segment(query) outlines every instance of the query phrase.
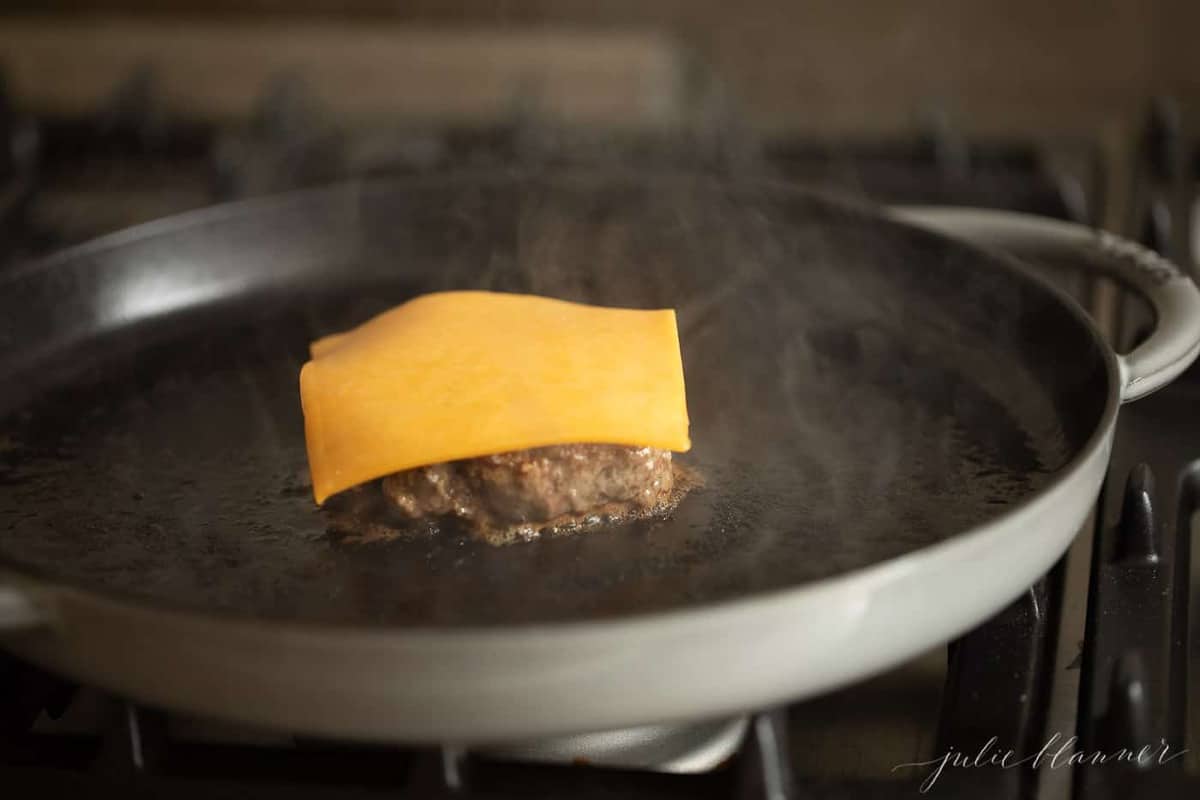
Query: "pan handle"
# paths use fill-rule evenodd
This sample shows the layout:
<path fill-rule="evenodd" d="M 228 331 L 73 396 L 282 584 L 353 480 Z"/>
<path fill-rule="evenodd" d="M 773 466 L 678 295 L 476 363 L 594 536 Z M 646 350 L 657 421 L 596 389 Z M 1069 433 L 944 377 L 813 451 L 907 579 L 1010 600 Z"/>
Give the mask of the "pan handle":
<path fill-rule="evenodd" d="M 1013 212 L 966 208 L 932 207 L 905 207 L 890 209 L 897 219 L 977 244 L 999 248 L 1019 257 L 1065 258 L 1117 279 L 1144 295 L 1154 310 L 1156 321 L 1153 333 L 1130 353 L 1118 355 L 1122 381 L 1121 402 L 1136 400 L 1167 384 L 1185 370 L 1200 353 L 1200 292 L 1191 279 L 1172 263 L 1144 247 L 1111 234 L 1076 224 Z"/>

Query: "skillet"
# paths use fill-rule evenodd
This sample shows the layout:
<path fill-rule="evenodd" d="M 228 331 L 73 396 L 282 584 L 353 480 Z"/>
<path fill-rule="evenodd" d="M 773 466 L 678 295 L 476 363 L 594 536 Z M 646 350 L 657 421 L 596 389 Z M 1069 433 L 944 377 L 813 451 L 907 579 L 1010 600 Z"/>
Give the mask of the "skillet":
<path fill-rule="evenodd" d="M 973 626 L 1017 596 L 1060 557 L 1094 502 L 1105 470 L 1118 405 L 1163 385 L 1190 364 L 1200 344 L 1200 295 L 1178 269 L 1133 245 L 1076 226 L 997 212 L 912 209 L 887 214 L 782 185 L 708 177 L 570 173 L 465 175 L 354 183 L 205 210 L 119 233 L 0 275 L 0 624 L 4 645 L 47 666 L 144 701 L 292 730 L 369 739 L 490 740 L 624 726 L 742 710 L 829 689 L 873 673 Z M 670 517 L 501 548 L 480 544 L 454 530 L 350 547 L 334 538 L 309 489 L 296 378 L 309 342 L 422 292 L 455 288 L 522 291 L 612 306 L 677 308 L 695 448 L 679 458 L 705 478 Z M 1115 356 L 1074 303 L 1002 251 L 1071 260 L 1116 275 L 1151 300 L 1158 328 L 1133 354 Z"/>

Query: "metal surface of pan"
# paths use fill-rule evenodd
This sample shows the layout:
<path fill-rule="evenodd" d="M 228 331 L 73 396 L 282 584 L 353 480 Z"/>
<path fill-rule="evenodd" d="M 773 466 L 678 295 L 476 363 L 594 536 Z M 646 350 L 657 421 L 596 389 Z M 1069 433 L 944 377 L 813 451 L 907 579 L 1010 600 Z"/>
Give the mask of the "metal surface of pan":
<path fill-rule="evenodd" d="M 1118 362 L 1070 302 L 1005 257 L 795 189 L 707 178 L 562 175 L 463 177 L 357 184 L 209 210 L 104 239 L 0 277 L 0 562 L 12 573 L 0 613 L 33 630 L 9 636 L 10 645 L 34 658 L 148 699 L 266 723 L 361 736 L 492 738 L 640 723 L 695 713 L 715 713 L 842 683 L 951 635 L 1002 605 L 1058 557 L 1099 485 L 1117 402 L 1170 379 L 1196 354 L 1195 288 L 1163 262 L 1097 241 L 1099 260 L 1159 299 L 1160 331 L 1138 352 Z M 450 528 L 355 546 L 330 535 L 331 512 L 314 507 L 308 483 L 296 379 L 309 342 L 419 293 L 451 287 L 530 292 L 603 305 L 678 308 L 694 448 L 679 459 L 705 478 L 670 517 L 494 549 Z M 926 610 L 909 631 L 875 632 L 883 587 L 904 587 L 891 612 Z M 155 678 L 108 651 L 131 646 L 131 636 L 181 672 Z M 687 655 L 693 666 L 669 688 L 648 680 L 646 659 L 657 651 L 662 668 Z M 269 678 L 310 694 L 324 669 L 341 700 L 288 700 Z M 520 709 L 528 698 L 574 698 L 563 714 Z M 980 221 L 931 213 L 918 221 L 952 228 Z M 1027 549 L 1005 567 L 1004 547 Z M 693 664 L 707 650 L 713 669 Z"/>

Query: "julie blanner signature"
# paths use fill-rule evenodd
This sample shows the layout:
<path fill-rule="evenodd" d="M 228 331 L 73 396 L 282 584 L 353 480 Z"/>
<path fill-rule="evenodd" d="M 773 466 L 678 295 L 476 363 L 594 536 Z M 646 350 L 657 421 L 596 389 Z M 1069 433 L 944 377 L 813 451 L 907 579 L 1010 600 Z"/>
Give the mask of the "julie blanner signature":
<path fill-rule="evenodd" d="M 1120 748 L 1109 751 L 1076 751 L 1078 740 L 1076 736 L 1065 737 L 1060 733 L 1054 733 L 1036 753 L 1019 758 L 1013 750 L 998 749 L 998 737 L 992 737 L 977 752 L 969 753 L 952 748 L 939 757 L 925 761 L 904 763 L 894 766 L 892 772 L 902 769 L 927 767 L 931 769 L 918 788 L 921 794 L 929 792 L 947 769 L 970 769 L 987 767 L 1010 769 L 1028 765 L 1032 770 L 1045 766 L 1051 769 L 1079 766 L 1100 766 L 1124 762 L 1144 766 L 1166 764 L 1186 754 L 1188 749 L 1173 750 L 1163 738 L 1157 743 L 1131 748 Z"/>

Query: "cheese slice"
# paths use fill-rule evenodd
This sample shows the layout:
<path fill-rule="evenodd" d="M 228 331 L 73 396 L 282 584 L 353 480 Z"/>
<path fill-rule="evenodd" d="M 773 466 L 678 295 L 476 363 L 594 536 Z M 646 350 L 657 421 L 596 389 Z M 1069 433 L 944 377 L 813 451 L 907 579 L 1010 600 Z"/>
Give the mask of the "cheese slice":
<path fill-rule="evenodd" d="M 644 446 L 680 451 L 690 449 L 683 369 L 674 311 L 604 308 L 533 296 L 473 291 L 427 294 L 388 311 L 348 332 L 318 340 L 310 347 L 313 358 L 301 368 L 300 387 L 314 497 L 319 504 L 336 492 L 391 473 L 434 463 L 556 444 L 591 443 Z"/>
<path fill-rule="evenodd" d="M 309 346 L 311 358 L 315 359 L 332 350 L 338 343 L 346 340 L 354 331 L 331 334 L 314 341 Z"/>

